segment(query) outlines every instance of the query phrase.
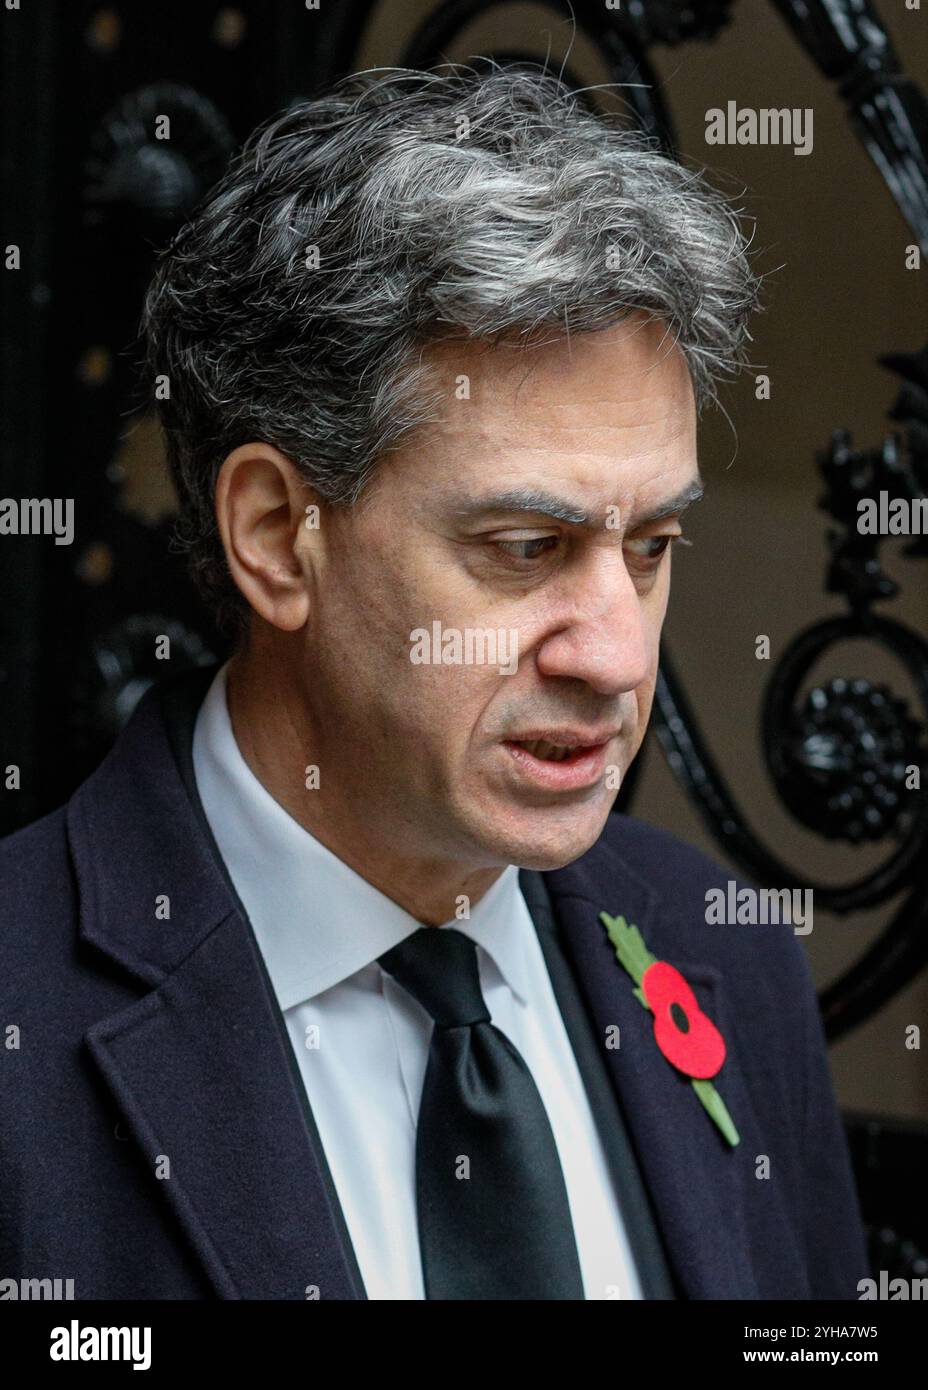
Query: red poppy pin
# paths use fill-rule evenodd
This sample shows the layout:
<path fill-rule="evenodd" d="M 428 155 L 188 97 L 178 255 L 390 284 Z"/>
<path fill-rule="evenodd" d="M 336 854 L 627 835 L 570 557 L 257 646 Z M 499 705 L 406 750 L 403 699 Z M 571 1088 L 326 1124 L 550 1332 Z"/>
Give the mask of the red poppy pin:
<path fill-rule="evenodd" d="M 635 983 L 634 992 L 640 1003 L 654 1014 L 654 1037 L 663 1055 L 674 1067 L 688 1076 L 700 1101 L 731 1147 L 740 1143 L 740 1137 L 724 1103 L 710 1080 L 720 1071 L 726 1055 L 724 1039 L 716 1026 L 700 1008 L 692 989 L 680 972 L 668 963 L 658 960 L 649 952 L 637 927 L 628 924 L 623 916 L 614 917 L 603 911 L 599 915 L 606 928 L 618 959 Z"/>

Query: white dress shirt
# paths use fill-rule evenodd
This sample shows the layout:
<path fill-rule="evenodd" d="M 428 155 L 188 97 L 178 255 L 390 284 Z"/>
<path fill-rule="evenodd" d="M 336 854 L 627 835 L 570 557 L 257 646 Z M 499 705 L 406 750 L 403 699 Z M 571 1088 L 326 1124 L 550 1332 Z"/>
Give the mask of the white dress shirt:
<path fill-rule="evenodd" d="M 433 1023 L 428 1014 L 375 959 L 419 928 L 419 922 L 343 862 L 285 811 L 253 774 L 239 751 L 227 710 L 224 666 L 213 681 L 197 717 L 193 746 L 194 773 L 206 817 L 250 921 L 282 1011 L 369 1299 L 423 1299 L 424 1293 L 416 1220 L 415 1161 L 416 1124 Z M 447 922 L 476 941 L 481 986 L 492 1021 L 515 1045 L 532 1074 L 548 1114 L 562 1166 L 587 1300 L 643 1297 L 602 1146 L 515 865 L 510 865 L 464 919 Z"/>

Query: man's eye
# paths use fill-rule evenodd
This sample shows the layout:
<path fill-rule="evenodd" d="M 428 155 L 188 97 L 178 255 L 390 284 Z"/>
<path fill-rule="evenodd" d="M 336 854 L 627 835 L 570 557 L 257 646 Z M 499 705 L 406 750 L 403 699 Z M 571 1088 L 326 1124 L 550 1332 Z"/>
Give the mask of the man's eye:
<path fill-rule="evenodd" d="M 543 536 L 518 540 L 493 542 L 496 546 L 506 554 L 518 559 L 528 561 L 539 558 L 547 549 L 558 544 L 558 536 Z"/>
<path fill-rule="evenodd" d="M 626 548 L 631 550 L 634 555 L 646 560 L 657 560 L 662 556 L 671 542 L 682 537 L 672 535 L 660 535 L 652 537 L 644 538 L 625 542 Z"/>

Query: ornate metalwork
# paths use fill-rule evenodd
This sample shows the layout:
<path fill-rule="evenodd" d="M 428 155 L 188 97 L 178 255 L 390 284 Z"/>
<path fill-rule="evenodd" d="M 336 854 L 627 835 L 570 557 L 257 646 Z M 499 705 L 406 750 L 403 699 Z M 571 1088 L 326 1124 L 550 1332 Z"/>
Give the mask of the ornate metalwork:
<path fill-rule="evenodd" d="M 928 962 L 928 933 L 923 930 L 928 903 L 928 801 L 921 789 L 928 770 L 928 643 L 908 627 L 872 612 L 872 604 L 895 597 L 899 586 L 883 570 L 879 552 L 891 535 L 859 531 L 860 503 L 880 498 L 886 514 L 925 499 L 928 474 L 928 349 L 919 354 L 880 359 L 903 377 L 904 387 L 889 414 L 905 426 L 905 440 L 890 435 L 877 450 L 855 451 L 846 431 L 837 431 L 817 460 L 827 486 L 819 504 L 832 518 L 827 589 L 844 596 L 851 612 L 812 625 L 793 640 L 773 672 L 765 696 L 762 725 L 767 764 L 779 796 L 796 819 L 825 838 L 856 844 L 896 841 L 898 846 L 876 870 L 841 887 L 811 882 L 762 846 L 735 805 L 704 744 L 666 651 L 656 694 L 656 730 L 674 771 L 699 808 L 716 840 L 743 871 L 765 885 L 812 887 L 819 906 L 841 915 L 882 904 L 906 891 L 910 895 L 862 959 L 823 993 L 821 1000 L 826 1029 L 833 1038 L 867 1018 Z M 903 665 L 918 695 L 921 717 L 887 687 L 841 677 L 801 692 L 815 665 L 839 643 L 861 639 L 881 647 Z M 926 555 L 925 536 L 920 536 L 902 552 L 913 559 Z"/>
<path fill-rule="evenodd" d="M 824 837 L 859 844 L 865 841 L 880 841 L 896 831 L 911 813 L 906 806 L 907 781 L 912 778 L 909 769 L 921 767 L 925 754 L 921 744 L 921 725 L 909 717 L 906 701 L 894 697 L 888 688 L 859 678 L 850 682 L 839 677 L 809 691 L 802 707 L 790 709 L 779 744 L 774 772 L 780 796 L 795 818 Z"/>
<path fill-rule="evenodd" d="M 827 78 L 833 81 L 848 108 L 854 128 L 880 172 L 905 219 L 917 235 L 923 251 L 928 251 L 928 103 L 916 84 L 904 76 L 896 53 L 874 7 L 866 0 L 773 0 L 802 46 Z"/>
<path fill-rule="evenodd" d="M 130 214 L 158 239 L 194 207 L 200 197 L 221 175 L 236 144 L 220 110 L 202 94 L 175 82 L 161 82 L 127 93 L 94 131 L 87 163 L 84 216 L 87 226 L 100 226 L 116 211 L 121 222 Z M 170 139 L 154 140 L 152 133 L 158 120 L 170 120 Z"/>

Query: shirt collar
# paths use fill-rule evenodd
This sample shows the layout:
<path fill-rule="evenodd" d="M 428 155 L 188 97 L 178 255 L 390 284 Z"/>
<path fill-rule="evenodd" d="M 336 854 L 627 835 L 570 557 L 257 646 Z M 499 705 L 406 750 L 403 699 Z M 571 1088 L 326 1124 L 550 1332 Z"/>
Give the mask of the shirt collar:
<path fill-rule="evenodd" d="M 227 663 L 217 672 L 198 713 L 193 738 L 193 763 L 197 786 L 211 830 L 253 927 L 282 1011 L 306 1000 L 352 975 L 407 937 L 421 925 L 414 917 L 359 875 L 286 812 L 248 767 L 234 736 L 226 700 Z M 510 864 L 464 919 L 446 922 L 469 936 L 488 952 L 511 990 L 527 1003 L 527 988 L 524 934 L 519 928 L 528 912 L 520 891 L 517 866 Z"/>

